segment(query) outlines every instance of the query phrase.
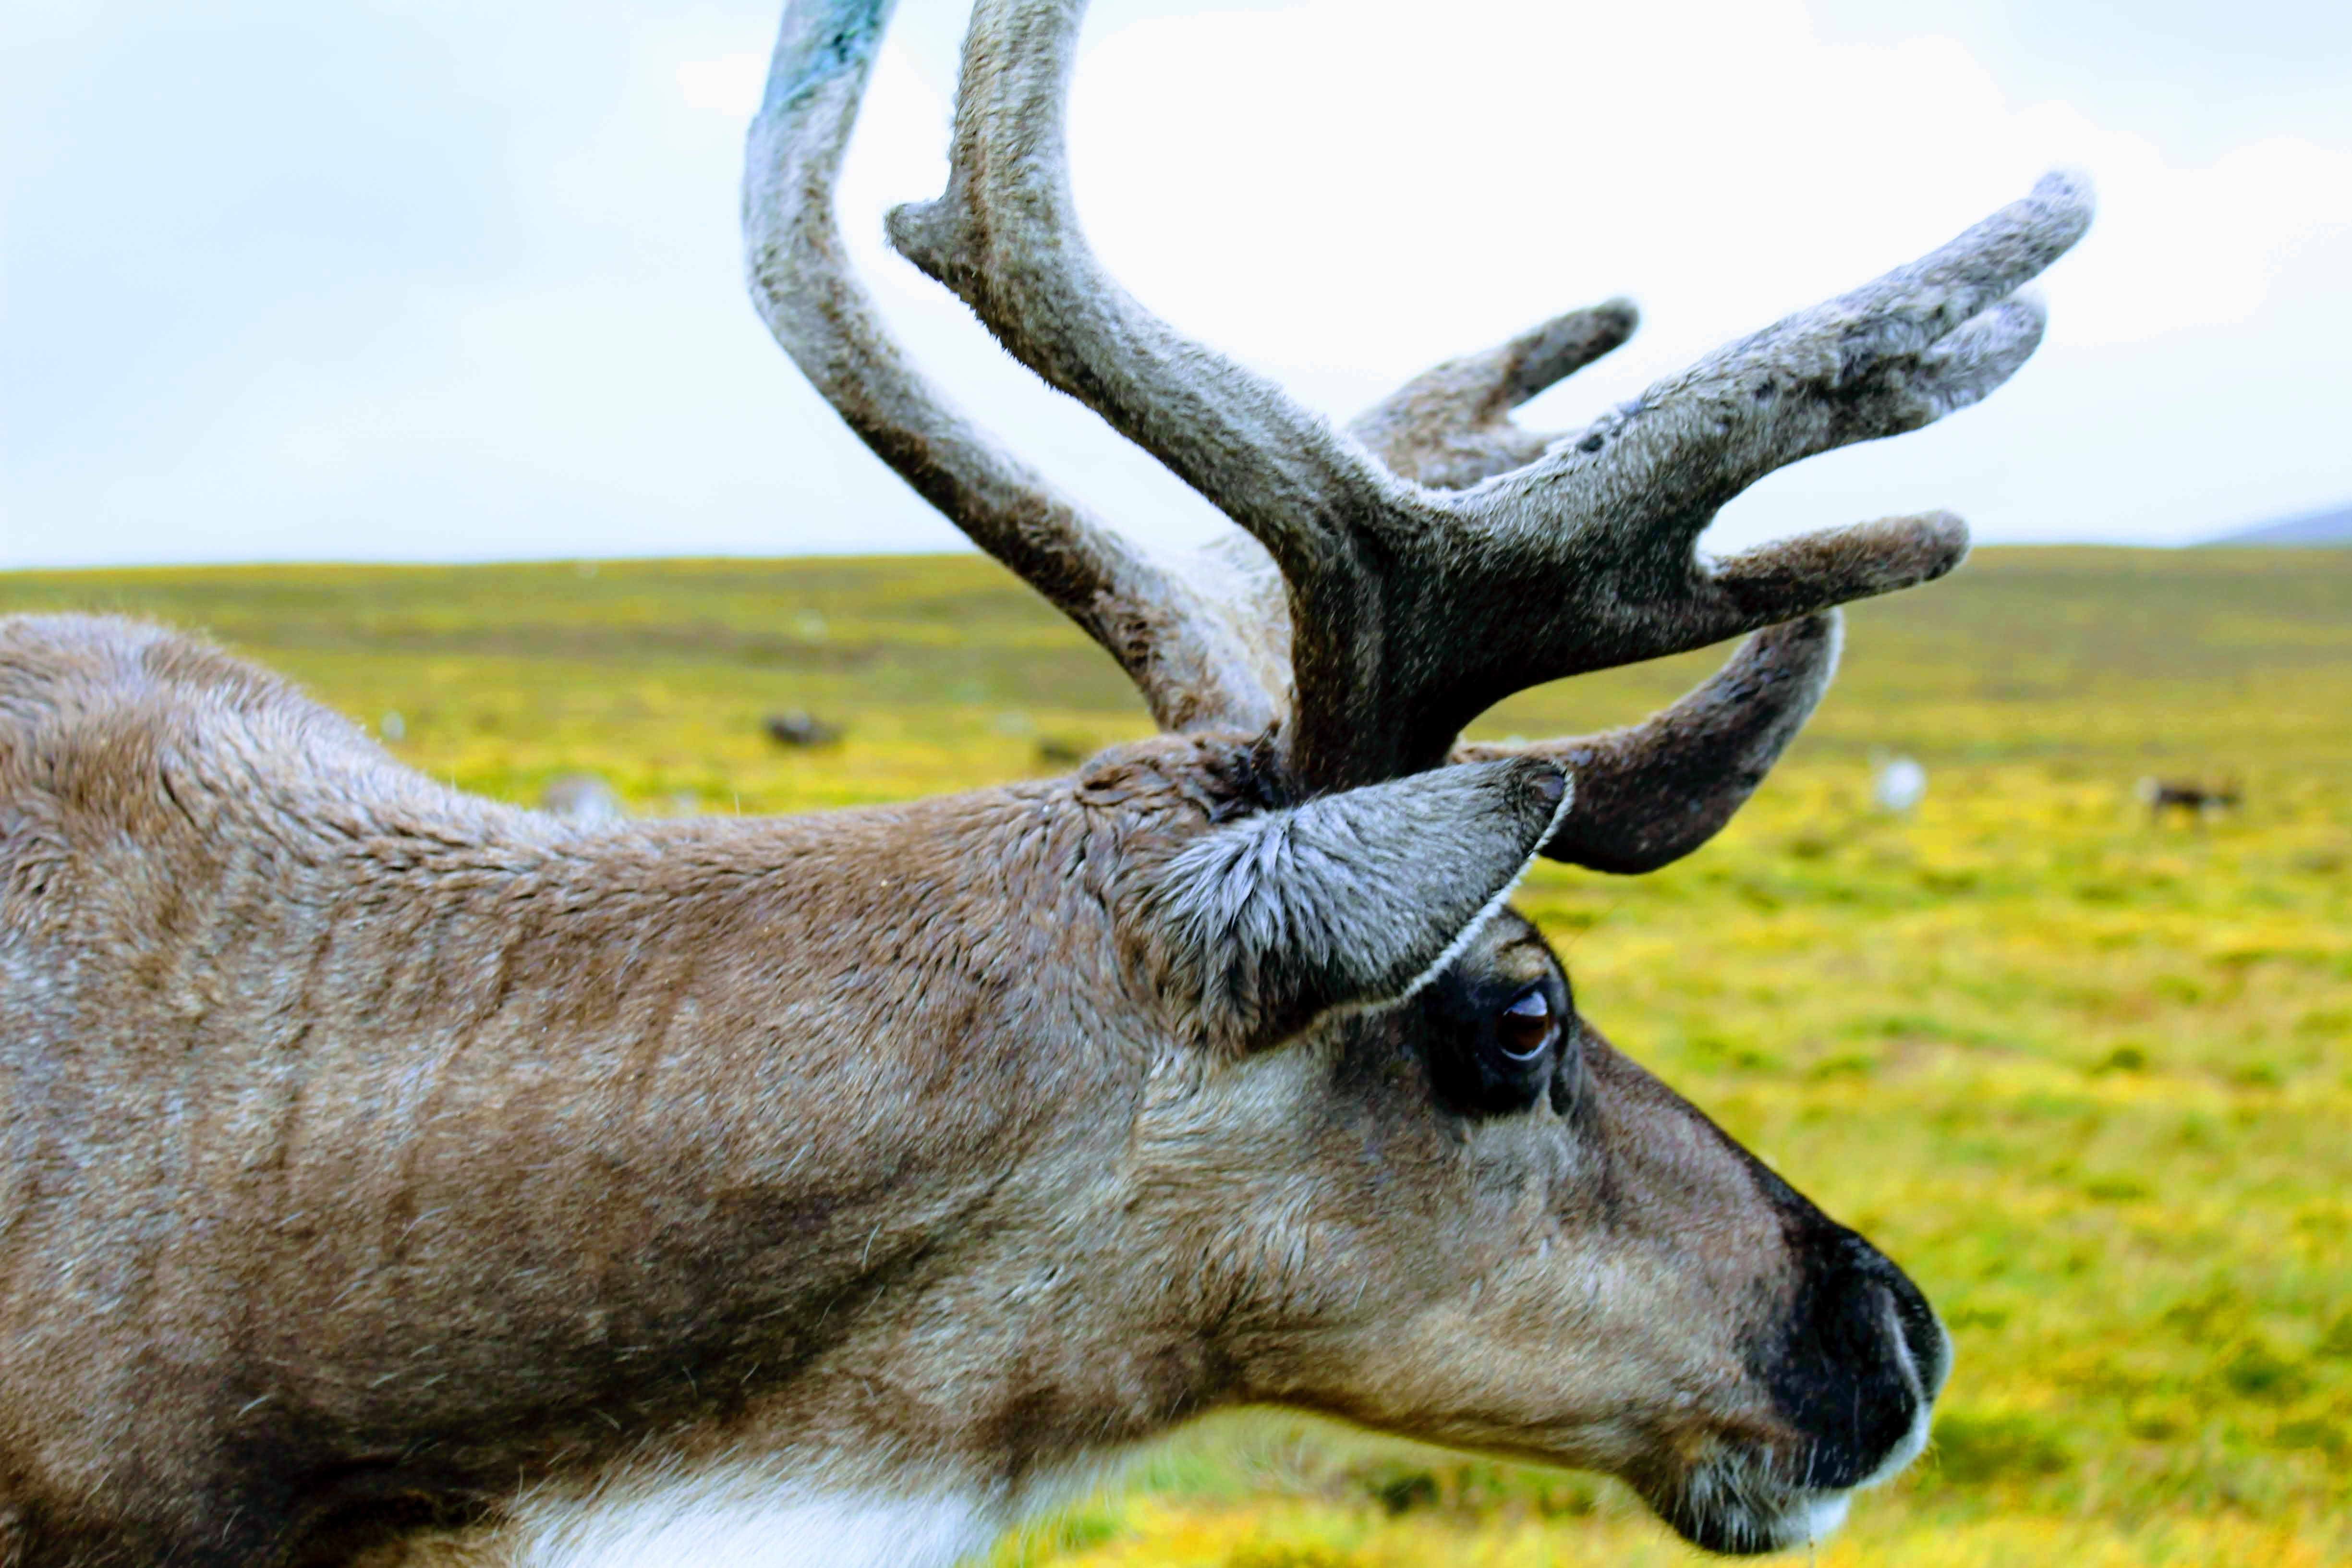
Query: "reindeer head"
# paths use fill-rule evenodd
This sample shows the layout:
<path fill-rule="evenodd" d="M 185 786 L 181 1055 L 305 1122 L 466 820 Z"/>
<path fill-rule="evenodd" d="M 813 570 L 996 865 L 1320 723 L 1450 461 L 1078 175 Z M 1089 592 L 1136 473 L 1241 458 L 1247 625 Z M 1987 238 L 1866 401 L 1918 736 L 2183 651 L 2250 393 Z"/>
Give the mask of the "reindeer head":
<path fill-rule="evenodd" d="M 1150 556 L 1001 452 L 912 370 L 845 264 L 832 211 L 835 176 L 889 7 L 887 0 L 795 0 L 750 142 L 744 213 L 754 298 L 776 338 L 862 438 L 940 510 L 1083 626 L 1132 677 L 1168 736 L 1101 757 L 1068 785 L 1067 804 L 1118 823 L 1087 877 L 1115 933 L 1127 1012 L 1150 1058 L 1103 1168 L 1039 1207 L 1083 1281 L 1055 1284 L 1058 1332 L 1090 1356 L 1116 1339 L 1171 1415 L 1214 1400 L 1281 1401 L 1433 1440 L 1623 1475 L 1690 1539 L 1726 1551 L 1788 1545 L 1835 1523 L 1848 1494 L 1916 1456 L 1949 1356 L 1920 1291 L 1602 1039 L 1578 1011 L 1558 957 L 1503 900 L 1533 856 L 1633 873 L 1688 854 L 1727 822 L 1812 710 L 1838 658 L 1837 605 L 1936 578 L 1961 560 L 1965 531 L 1944 513 L 1863 522 L 1707 561 L 1695 542 L 1723 504 L 1766 472 L 1814 453 L 1921 426 L 2000 385 L 2038 344 L 2042 313 L 2022 288 L 2084 232 L 2088 195 L 2061 176 L 1915 264 L 1730 346 L 1569 436 L 1524 432 L 1508 410 L 1627 338 L 1636 317 L 1622 300 L 1571 313 L 1419 378 L 1342 432 L 1143 310 L 1097 268 L 1075 219 L 1064 165 L 1064 100 L 1081 6 L 1074 0 L 981 0 L 966 47 L 946 195 L 890 216 L 896 248 L 964 300 L 1017 359 L 1158 458 L 1238 525 L 1213 547 L 1180 560 Z M 1463 744 L 1463 726 L 1510 692 L 1573 674 L 1681 652 L 1751 633 L 1720 674 L 1672 708 L 1628 730 L 1523 746 Z"/>

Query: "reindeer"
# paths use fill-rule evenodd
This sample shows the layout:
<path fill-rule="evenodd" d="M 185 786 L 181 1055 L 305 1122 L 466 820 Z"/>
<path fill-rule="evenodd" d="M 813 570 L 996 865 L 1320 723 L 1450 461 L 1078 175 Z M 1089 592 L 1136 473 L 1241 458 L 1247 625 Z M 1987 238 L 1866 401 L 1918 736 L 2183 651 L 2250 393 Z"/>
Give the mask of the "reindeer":
<path fill-rule="evenodd" d="M 2148 808 L 2151 826 L 2161 826 L 2168 811 L 2179 811 L 2199 827 L 2230 814 L 2240 806 L 2243 791 L 2238 783 L 2231 779 L 2216 785 L 2198 782 L 2149 776 L 2141 778 L 2135 786 L 2135 794 Z"/>
<path fill-rule="evenodd" d="M 1685 856 L 1723 826 L 1812 710 L 1838 658 L 1837 605 L 1938 577 L 1963 556 L 1963 527 L 1941 513 L 1837 528 L 1709 563 L 1694 542 L 1724 501 L 1780 464 L 1923 425 L 1998 386 L 2039 342 L 2042 311 L 2020 289 L 2083 233 L 2089 198 L 2059 176 L 1920 261 L 1732 345 L 1565 437 L 1529 434 L 1507 412 L 1633 331 L 1623 302 L 1573 312 L 1417 379 L 1342 432 L 1144 310 L 1098 268 L 1071 213 L 1062 122 L 1077 0 L 982 0 L 966 44 L 946 195 L 891 216 L 896 247 L 969 304 L 1016 358 L 1155 455 L 1238 525 L 1196 556 L 1150 556 L 995 447 L 912 368 L 842 259 L 832 195 L 888 0 L 793 0 L 750 140 L 744 211 L 753 297 L 779 342 L 871 448 L 1122 664 L 1164 731 L 1056 779 L 814 817 L 567 821 L 445 789 L 279 679 L 184 635 L 111 618 L 0 622 L 0 1556 L 17 1564 L 943 1564 L 1180 1422 L 1239 1403 L 1282 1405 L 1441 1444 L 1622 1476 L 1690 1541 L 1732 1552 L 1810 1542 L 1921 1450 L 1950 1351 L 1919 1289 L 1601 1037 L 1540 933 L 1506 900 L 1534 857 L 1629 874 Z M 1749 634 L 1717 676 L 1632 728 L 1524 746 L 1463 743 L 1463 726 L 1512 690 Z"/>

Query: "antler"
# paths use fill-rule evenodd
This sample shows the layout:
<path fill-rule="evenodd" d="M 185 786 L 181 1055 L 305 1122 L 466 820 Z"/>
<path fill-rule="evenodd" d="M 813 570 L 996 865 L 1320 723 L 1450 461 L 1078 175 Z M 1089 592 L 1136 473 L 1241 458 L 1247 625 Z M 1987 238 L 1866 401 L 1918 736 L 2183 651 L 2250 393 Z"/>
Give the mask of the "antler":
<path fill-rule="evenodd" d="M 1568 438 L 1548 441 L 1509 424 L 1507 409 L 1625 339 L 1635 318 L 1621 301 L 1560 317 L 1496 350 L 1436 368 L 1339 433 L 1263 379 L 1172 331 L 1101 271 L 1075 221 L 1065 163 L 1064 106 L 1080 0 L 981 0 L 967 41 L 948 188 L 939 201 L 894 211 L 888 228 L 899 251 L 964 300 L 1014 356 L 1156 456 L 1245 531 L 1221 549 L 1184 566 L 1149 560 L 987 444 L 906 366 L 843 266 L 830 215 L 831 184 L 887 4 L 811 0 L 789 13 L 752 152 L 746 202 L 755 280 L 775 334 L 867 442 L 987 549 L 1034 584 L 1121 660 L 1170 728 L 1275 722 L 1286 766 L 1306 793 L 1353 786 L 1444 763 L 1464 724 L 1508 692 L 1569 675 L 1675 653 L 1765 627 L 1712 682 L 1643 726 L 1537 748 L 1577 769 L 1580 808 L 1547 852 L 1613 869 L 1657 864 L 1698 844 L 1735 808 L 1811 709 L 1835 659 L 1831 606 L 1940 576 L 1965 553 L 1965 530 L 1941 512 L 1822 531 L 1709 563 L 1695 542 L 1722 504 L 1770 469 L 1837 446 L 1909 430 L 1977 400 L 2013 373 L 2040 340 L 2042 310 L 2018 289 L 2072 244 L 2089 221 L 2087 193 L 2060 175 L 1921 261 L 1715 353 Z M 1286 617 L 1275 612 L 1262 555 L 1279 569 Z"/>
<path fill-rule="evenodd" d="M 1832 610 L 1753 634 L 1716 677 L 1645 722 L 1601 734 L 1518 745 L 1458 743 L 1452 760 L 1465 762 L 1529 754 L 1547 757 L 1578 779 L 1577 807 L 1542 847 L 1549 858 L 1626 875 L 1670 864 L 1714 837 L 1745 802 L 1807 720 L 1833 676 L 1842 641 L 1841 617 Z M 1416 378 L 1350 424 L 1349 431 L 1395 471 L 1432 488 L 1464 489 L 1539 458 L 1558 437 L 1523 430 L 1507 418 L 1510 410 L 1627 341 L 1639 319 L 1631 301 L 1614 300 L 1559 316 L 1489 351 L 1447 362 Z"/>
<path fill-rule="evenodd" d="M 1527 431 L 1509 421 L 1508 412 L 1630 339 L 1639 321 L 1638 311 L 1631 300 L 1619 299 L 1558 316 L 1492 350 L 1446 362 L 1420 375 L 1351 423 L 1348 431 L 1392 471 L 1432 489 L 1460 489 L 1537 460 L 1558 437 Z"/>
<path fill-rule="evenodd" d="M 1283 717 L 1278 700 L 1286 689 L 1287 627 L 1263 552 L 1203 552 L 1185 569 L 1155 560 L 997 447 L 911 365 L 848 266 L 834 215 L 834 186 L 876 53 L 896 0 L 797 0 L 786 9 L 760 113 L 748 132 L 742 216 L 753 301 L 779 343 L 866 445 L 961 530 L 1070 616 L 1121 664 L 1164 729 L 1265 729 Z"/>

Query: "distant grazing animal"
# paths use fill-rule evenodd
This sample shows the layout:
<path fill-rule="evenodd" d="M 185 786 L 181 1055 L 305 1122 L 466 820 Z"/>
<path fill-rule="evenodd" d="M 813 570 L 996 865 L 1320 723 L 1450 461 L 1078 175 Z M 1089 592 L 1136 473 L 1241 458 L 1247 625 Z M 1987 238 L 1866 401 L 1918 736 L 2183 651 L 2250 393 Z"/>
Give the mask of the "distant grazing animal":
<path fill-rule="evenodd" d="M 2239 809 L 2242 793 L 2236 782 L 2226 782 L 2215 787 L 2198 783 L 2145 777 L 2136 786 L 2136 795 L 2148 806 L 2151 823 L 2160 824 L 2168 811 L 2180 811 L 2200 825 Z"/>
<path fill-rule="evenodd" d="M 778 744 L 792 748 L 819 748 L 837 744 L 843 737 L 843 726 L 821 720 L 805 710 L 794 710 L 770 715 L 764 721 L 764 731 Z"/>
<path fill-rule="evenodd" d="M 1099 753 L 1071 776 L 797 819 L 698 816 L 583 825 L 446 789 L 280 679 L 186 636 L 112 618 L 0 621 L 0 1558 L 24 1568 L 329 1564 L 942 1565 L 1137 1446 L 1221 1405 L 1280 1404 L 1449 1445 L 1620 1475 L 1691 1541 L 1731 1552 L 1808 1542 L 1922 1448 L 1949 1350 L 1916 1287 L 1600 1036 L 1541 934 L 1505 901 L 1534 856 L 1633 873 L 1688 854 L 1729 818 L 1817 702 L 1837 658 L 1836 605 L 1941 575 L 1964 553 L 1962 527 L 1944 514 L 1867 522 L 1706 561 L 1693 547 L 1718 507 L 1768 471 L 1832 447 L 1914 429 L 1998 386 L 2039 342 L 2042 310 L 2021 289 L 2084 232 L 2088 197 L 2058 177 L 1920 261 L 1726 348 L 1563 438 L 1519 430 L 1507 413 L 1633 331 L 1622 302 L 1573 312 L 1418 378 L 1343 432 L 1150 314 L 1099 269 L 1071 215 L 1062 117 L 1079 9 L 1071 0 L 985 0 L 967 42 L 946 195 L 892 216 L 898 248 L 966 300 L 1015 357 L 1152 452 L 1239 525 L 1203 553 L 1150 557 L 994 447 L 919 376 L 843 262 L 832 191 L 888 7 L 873 0 L 795 0 L 750 141 L 744 215 L 756 302 L 782 343 L 867 444 L 1120 662 L 1167 732 Z M 1605 733 L 1517 745 L 1462 742 L 1462 727 L 1514 690 L 1753 633 L 1717 676 L 1653 719 Z"/>

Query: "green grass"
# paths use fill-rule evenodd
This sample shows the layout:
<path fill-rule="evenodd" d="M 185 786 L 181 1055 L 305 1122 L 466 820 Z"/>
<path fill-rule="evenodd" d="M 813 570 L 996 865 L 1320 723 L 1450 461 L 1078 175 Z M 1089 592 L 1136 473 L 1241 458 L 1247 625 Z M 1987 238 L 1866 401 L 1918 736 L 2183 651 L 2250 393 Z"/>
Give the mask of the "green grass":
<path fill-rule="evenodd" d="M 1747 811 L 1714 846 L 1662 873 L 1628 881 L 1547 868 L 1525 889 L 1599 1025 L 1914 1273 L 1952 1325 L 1959 1358 L 1929 1461 L 1871 1499 L 1822 1562 L 2318 1563 L 2352 1556 L 2352 551 L 1986 550 L 1951 582 L 1854 610 L 1843 673 L 1822 713 Z M 1149 728 L 1117 671 L 1048 609 L 982 560 L 947 558 L 408 569 L 283 568 L 0 575 L 0 608 L 109 607 L 205 627 L 378 728 L 397 711 L 409 761 L 464 786 L 527 802 L 563 771 L 600 771 L 641 810 L 792 810 L 950 790 L 1046 769 L 1040 742 L 1087 749 Z M 1112 1492 L 1003 1546 L 1002 1563 L 1311 1568 L 1402 1563 L 1673 1563 L 1689 1559 L 1613 1485 L 1406 1449 L 1263 1415 L 1187 1434 Z M 1514 698 L 1479 732 L 1538 734 L 1617 723 L 1674 696 L 1712 663 L 1710 655 L 1610 674 Z M 2151 826 L 2130 790 L 2147 773 L 2241 780 L 2244 814 L 2208 826 Z M 1874 752 L 1919 757 L 1931 792 L 1912 818 L 1884 818 L 1866 804 Z M 762 715 L 791 707 L 848 723 L 838 749 L 792 753 L 760 734 Z"/>

